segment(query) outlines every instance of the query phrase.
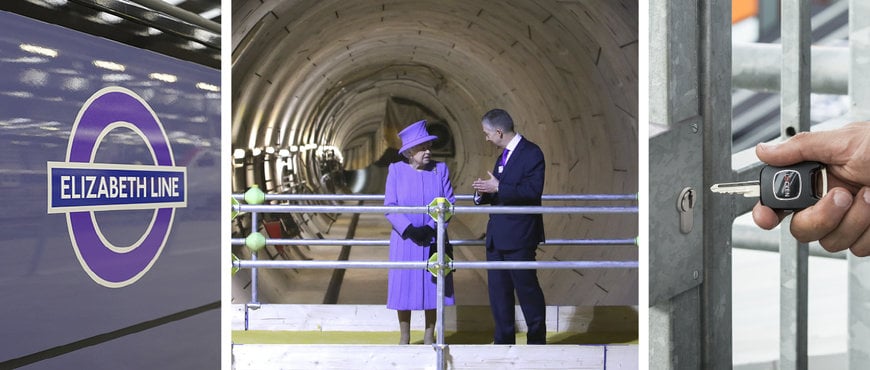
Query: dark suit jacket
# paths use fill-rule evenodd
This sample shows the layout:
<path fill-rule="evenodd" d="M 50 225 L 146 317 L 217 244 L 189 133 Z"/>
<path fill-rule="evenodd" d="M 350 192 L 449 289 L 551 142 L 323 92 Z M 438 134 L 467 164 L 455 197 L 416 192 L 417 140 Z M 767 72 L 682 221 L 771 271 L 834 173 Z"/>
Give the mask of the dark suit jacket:
<path fill-rule="evenodd" d="M 500 181 L 498 193 L 482 193 L 480 199 L 475 199 L 475 204 L 488 204 L 500 206 L 540 206 L 544 183 L 545 171 L 545 163 L 543 153 L 536 144 L 522 137 L 507 163 L 502 173 L 497 173 L 500 157 L 496 161 L 492 174 Z M 523 248 L 536 248 L 538 244 L 545 240 L 544 234 L 543 219 L 541 214 L 490 214 L 486 235 L 486 247 L 501 250 L 515 250 Z"/>

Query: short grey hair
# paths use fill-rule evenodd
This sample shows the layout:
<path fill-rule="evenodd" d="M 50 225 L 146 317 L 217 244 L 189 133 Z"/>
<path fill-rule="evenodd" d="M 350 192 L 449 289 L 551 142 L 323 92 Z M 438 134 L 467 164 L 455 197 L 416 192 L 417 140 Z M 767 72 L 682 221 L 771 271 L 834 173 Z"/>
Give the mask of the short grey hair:
<path fill-rule="evenodd" d="M 495 129 L 500 129 L 504 132 L 514 132 L 514 123 L 511 117 L 508 112 L 502 109 L 493 109 L 484 114 L 482 118 L 482 122 Z"/>

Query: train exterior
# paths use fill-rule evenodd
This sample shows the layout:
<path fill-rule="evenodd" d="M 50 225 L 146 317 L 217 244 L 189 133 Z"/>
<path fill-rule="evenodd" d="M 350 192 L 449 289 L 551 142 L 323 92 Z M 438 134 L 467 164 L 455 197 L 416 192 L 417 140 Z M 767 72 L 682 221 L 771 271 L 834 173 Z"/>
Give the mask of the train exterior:
<path fill-rule="evenodd" d="M 49 369 L 216 369 L 221 367 L 220 310 L 221 261 L 220 238 L 220 199 L 220 71 L 214 68 L 7 11 L 0 11 L 0 191 L 2 202 L 0 222 L 0 369 L 15 368 Z"/>

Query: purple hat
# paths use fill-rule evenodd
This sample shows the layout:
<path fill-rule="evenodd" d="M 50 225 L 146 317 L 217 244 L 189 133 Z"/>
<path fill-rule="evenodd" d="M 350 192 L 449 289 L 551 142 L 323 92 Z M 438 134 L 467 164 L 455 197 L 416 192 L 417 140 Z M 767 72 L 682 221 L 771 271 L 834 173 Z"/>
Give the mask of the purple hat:
<path fill-rule="evenodd" d="M 399 150 L 399 153 L 403 153 L 407 150 L 412 148 L 417 145 L 438 139 L 438 136 L 430 135 L 426 129 L 426 120 L 422 120 L 410 125 L 401 131 L 398 135 L 402 141 L 402 146 Z"/>

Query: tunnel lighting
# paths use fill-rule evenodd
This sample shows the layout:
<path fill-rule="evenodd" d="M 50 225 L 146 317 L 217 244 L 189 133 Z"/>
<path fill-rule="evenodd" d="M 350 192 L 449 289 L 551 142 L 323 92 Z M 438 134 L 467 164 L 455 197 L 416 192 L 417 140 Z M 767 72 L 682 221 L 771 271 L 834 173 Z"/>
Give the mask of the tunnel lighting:
<path fill-rule="evenodd" d="M 106 74 L 102 76 L 102 80 L 106 82 L 116 82 L 133 80 L 132 76 L 128 74 Z"/>
<path fill-rule="evenodd" d="M 271 147 L 266 147 L 265 150 L 266 153 L 271 155 L 275 154 L 275 148 L 270 146 Z"/>
<path fill-rule="evenodd" d="M 319 156 L 323 156 L 326 151 L 332 151 L 333 156 L 338 162 L 343 163 L 343 156 L 340 149 L 338 147 L 331 145 L 323 145 L 318 148 L 316 154 Z"/>
<path fill-rule="evenodd" d="M 244 149 L 238 148 L 233 151 L 233 158 L 236 159 L 244 159 L 246 154 L 246 152 Z"/>
<path fill-rule="evenodd" d="M 94 61 L 93 62 L 94 66 L 105 69 L 109 70 L 122 72 L 125 71 L 125 66 L 121 64 L 113 62 L 100 60 L 96 60 Z"/>
<path fill-rule="evenodd" d="M 14 97 L 23 98 L 29 98 L 33 97 L 33 94 L 29 92 L 23 91 L 8 91 L 0 93 L 1 94 Z"/>
<path fill-rule="evenodd" d="M 192 41 L 188 41 L 186 45 L 186 48 L 190 50 L 199 50 L 204 49 L 207 47 L 206 46 L 198 42 Z"/>
<path fill-rule="evenodd" d="M 123 19 L 120 17 L 104 12 L 99 12 L 97 16 L 99 20 L 100 20 L 107 24 L 115 24 L 120 23 Z"/>
<path fill-rule="evenodd" d="M 221 90 L 218 86 L 210 84 L 203 82 L 197 82 L 196 87 L 202 90 L 210 91 L 214 92 L 218 92 Z"/>
<path fill-rule="evenodd" d="M 310 150 L 317 149 L 318 147 L 318 145 L 313 143 L 308 143 L 310 144 L 306 144 L 305 147 L 306 150 Z"/>
<path fill-rule="evenodd" d="M 177 76 L 171 74 L 159 73 L 152 73 L 148 75 L 152 79 L 153 79 L 170 83 L 173 83 L 177 81 Z"/>
<path fill-rule="evenodd" d="M 34 45 L 30 44 L 20 44 L 19 47 L 23 50 L 30 53 L 51 57 L 57 57 L 58 53 L 57 50 L 49 48 Z"/>
<path fill-rule="evenodd" d="M 48 74 L 42 70 L 36 69 L 27 69 L 22 73 L 20 77 L 20 81 L 24 84 L 34 86 L 45 86 L 48 78 Z"/>
<path fill-rule="evenodd" d="M 221 14 L 221 10 L 220 7 L 216 7 L 201 13 L 199 13 L 200 16 L 207 19 L 211 19 Z"/>
<path fill-rule="evenodd" d="M 258 156 L 262 155 L 262 149 L 258 148 L 254 148 L 252 151 L 252 155 L 254 156 Z"/>
<path fill-rule="evenodd" d="M 31 119 L 27 118 L 23 118 L 19 117 L 20 118 L 14 118 L 10 120 L 4 121 L 0 121 L 0 126 L 7 126 L 20 125 L 25 124 L 31 122 Z"/>
<path fill-rule="evenodd" d="M 87 87 L 89 81 L 87 79 L 80 77 L 71 77 L 67 78 L 63 84 L 64 88 L 70 90 L 74 91 L 78 91 L 82 90 Z"/>
<path fill-rule="evenodd" d="M 299 147 L 295 145 L 290 145 L 289 147 L 289 151 L 292 153 L 299 152 Z"/>
<path fill-rule="evenodd" d="M 279 156 L 283 158 L 286 158 L 290 156 L 290 150 L 285 148 L 286 149 L 280 149 L 278 153 Z"/>
<path fill-rule="evenodd" d="M 38 5 L 42 6 L 46 6 L 47 5 L 51 7 L 61 7 L 66 6 L 66 5 L 68 1 L 66 0 L 28 0 L 28 2 Z"/>
<path fill-rule="evenodd" d="M 49 59 L 47 59 L 42 57 L 38 57 L 34 56 L 35 57 L 21 57 L 13 59 L 7 59 L 6 61 L 13 63 L 28 63 L 32 64 L 39 63 L 43 63 Z"/>

